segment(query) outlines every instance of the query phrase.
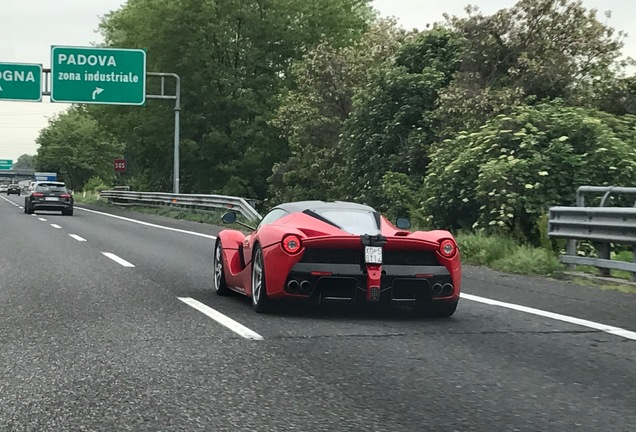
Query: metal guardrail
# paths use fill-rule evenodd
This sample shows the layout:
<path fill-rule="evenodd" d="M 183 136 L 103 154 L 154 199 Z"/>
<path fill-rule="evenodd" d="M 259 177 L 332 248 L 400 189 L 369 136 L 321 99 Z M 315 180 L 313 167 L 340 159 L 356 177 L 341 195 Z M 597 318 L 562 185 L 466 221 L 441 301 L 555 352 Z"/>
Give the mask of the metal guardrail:
<path fill-rule="evenodd" d="M 549 208 L 548 236 L 552 238 L 562 238 L 567 239 L 566 253 L 560 256 L 560 261 L 568 265 L 568 270 L 574 270 L 576 265 L 590 265 L 599 268 L 602 275 L 609 276 L 611 269 L 625 270 L 632 272 L 632 279 L 636 279 L 636 262 L 629 263 L 621 261 L 611 260 L 611 243 L 631 245 L 634 252 L 634 257 L 636 261 L 636 207 L 607 207 L 611 193 L 636 194 L 636 188 L 612 187 L 582 186 L 577 189 L 577 207 L 558 206 Z M 597 244 L 598 258 L 578 256 L 577 241 L 590 241 Z M 599 207 L 586 207 L 584 193 L 604 193 Z"/>
<path fill-rule="evenodd" d="M 178 194 L 154 192 L 145 192 L 113 190 L 99 192 L 101 197 L 107 199 L 109 203 L 122 206 L 165 206 L 195 209 L 205 211 L 219 210 L 220 209 L 227 210 L 229 209 L 238 211 L 250 221 L 259 221 L 262 217 L 253 206 L 255 201 L 237 197 L 217 195 L 191 194 Z"/>

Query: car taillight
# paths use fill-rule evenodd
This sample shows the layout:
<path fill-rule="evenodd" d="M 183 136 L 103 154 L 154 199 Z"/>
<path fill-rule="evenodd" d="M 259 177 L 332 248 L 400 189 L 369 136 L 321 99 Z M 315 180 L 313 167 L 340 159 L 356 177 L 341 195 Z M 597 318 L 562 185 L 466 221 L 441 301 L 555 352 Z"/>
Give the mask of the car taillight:
<path fill-rule="evenodd" d="M 444 239 L 440 244 L 439 249 L 439 253 L 444 257 L 449 259 L 454 257 L 457 251 L 457 249 L 456 245 L 454 241 L 450 239 Z"/>
<path fill-rule="evenodd" d="M 300 238 L 296 235 L 291 234 L 284 237 L 282 241 L 282 247 L 284 251 L 290 254 L 294 254 L 298 253 L 301 249 L 301 242 Z"/>
<path fill-rule="evenodd" d="M 42 197 L 45 195 L 42 193 L 38 192 L 34 192 L 32 195 L 36 197 Z"/>
<path fill-rule="evenodd" d="M 63 198 L 70 198 L 70 195 L 65 193 L 66 194 L 61 194 L 60 197 Z"/>

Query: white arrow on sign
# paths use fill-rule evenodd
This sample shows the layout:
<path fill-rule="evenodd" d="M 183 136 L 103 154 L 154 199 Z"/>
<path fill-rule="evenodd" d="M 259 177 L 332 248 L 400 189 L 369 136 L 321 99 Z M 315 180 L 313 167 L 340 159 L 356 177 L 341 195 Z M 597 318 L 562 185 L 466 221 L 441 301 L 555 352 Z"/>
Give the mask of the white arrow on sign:
<path fill-rule="evenodd" d="M 92 94 L 92 99 L 95 100 L 97 95 L 98 95 L 103 92 L 104 89 L 97 87 L 96 87 Z"/>
<path fill-rule="evenodd" d="M 0 91 L 3 91 L 2 87 L 0 85 Z"/>

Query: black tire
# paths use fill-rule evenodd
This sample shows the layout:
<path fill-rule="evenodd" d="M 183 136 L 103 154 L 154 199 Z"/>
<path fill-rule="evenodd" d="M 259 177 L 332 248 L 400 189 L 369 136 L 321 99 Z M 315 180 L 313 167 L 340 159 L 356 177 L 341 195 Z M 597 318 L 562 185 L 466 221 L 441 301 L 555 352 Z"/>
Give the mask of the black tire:
<path fill-rule="evenodd" d="M 231 295 L 231 291 L 228 287 L 225 278 L 222 256 L 222 245 L 220 240 L 216 240 L 215 247 L 213 257 L 213 264 L 214 276 L 213 285 L 215 290 L 218 295 L 223 296 Z"/>
<path fill-rule="evenodd" d="M 70 210 L 62 210 L 62 215 L 69 216 L 73 216 L 74 212 L 73 209 L 68 209 Z"/>
<path fill-rule="evenodd" d="M 251 292 L 252 306 L 257 313 L 266 313 L 271 310 L 270 299 L 267 297 L 267 293 L 265 279 L 265 269 L 262 250 L 258 244 L 255 248 L 252 263 Z"/>
<path fill-rule="evenodd" d="M 34 207 L 33 209 L 30 205 L 26 204 L 28 205 L 25 205 L 26 213 L 29 214 L 33 214 L 34 212 Z"/>

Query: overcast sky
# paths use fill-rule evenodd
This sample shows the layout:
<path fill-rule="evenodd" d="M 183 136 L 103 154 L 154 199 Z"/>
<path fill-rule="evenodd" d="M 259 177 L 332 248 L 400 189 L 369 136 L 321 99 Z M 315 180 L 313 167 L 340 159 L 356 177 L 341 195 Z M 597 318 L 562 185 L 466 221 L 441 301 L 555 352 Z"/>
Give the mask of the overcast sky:
<path fill-rule="evenodd" d="M 50 45 L 86 46 L 102 40 L 96 31 L 100 17 L 124 4 L 125 0 L 3 0 L 0 15 L 0 62 L 37 63 L 50 68 Z M 51 103 L 45 96 L 41 102 L 16 102 L 0 101 L 0 159 L 16 159 L 23 154 L 34 154 L 38 151 L 35 142 L 39 130 L 46 126 L 50 116 L 67 108 L 67 104 Z M 384 16 L 395 16 L 404 27 L 424 29 L 426 24 L 441 20 L 443 13 L 462 15 L 466 4 L 477 5 L 485 14 L 514 5 L 514 0 L 374 0 L 373 5 Z M 584 5 L 589 8 L 595 8 L 600 11 L 611 10 L 613 14 L 608 24 L 619 30 L 629 31 L 632 23 L 636 21 L 636 0 L 583 0 Z M 636 36 L 627 38 L 624 54 L 636 58 Z"/>

